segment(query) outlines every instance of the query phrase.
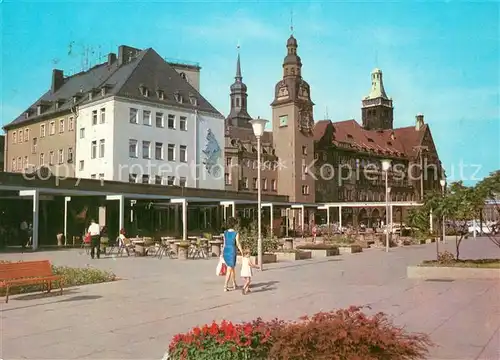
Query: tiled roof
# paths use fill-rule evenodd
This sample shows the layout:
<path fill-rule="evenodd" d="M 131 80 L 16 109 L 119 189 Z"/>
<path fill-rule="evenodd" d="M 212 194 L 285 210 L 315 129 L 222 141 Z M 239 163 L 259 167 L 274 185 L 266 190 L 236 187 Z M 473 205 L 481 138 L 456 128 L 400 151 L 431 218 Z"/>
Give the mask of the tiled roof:
<path fill-rule="evenodd" d="M 348 120 L 337 122 L 332 122 L 328 120 L 317 121 L 314 130 L 314 138 L 316 142 L 322 139 L 329 124 L 333 127 L 331 142 L 339 147 L 346 147 L 353 150 L 392 156 L 399 157 L 408 157 L 414 155 L 414 147 L 420 144 L 427 128 L 427 125 L 417 131 L 414 126 L 390 130 L 365 130 L 359 123 L 354 120 Z"/>
<path fill-rule="evenodd" d="M 203 97 L 171 66 L 159 55 L 152 48 L 138 52 L 130 61 L 118 67 L 119 61 L 115 60 L 112 64 L 105 63 L 97 65 L 86 71 L 64 78 L 64 83 L 53 94 L 50 89 L 44 94 L 32 105 L 9 124 L 5 125 L 5 129 L 33 121 L 40 117 L 36 115 L 37 104 L 44 103 L 50 104 L 48 108 L 44 110 L 42 116 L 63 111 L 68 111 L 73 105 L 72 96 L 81 95 L 78 104 L 82 105 L 109 96 L 120 96 L 132 99 L 137 99 L 169 105 L 194 109 L 210 113 L 222 117 L 220 113 Z M 87 94 L 93 90 L 97 90 L 105 86 L 109 88 L 103 96 L 97 91 L 90 101 Z M 139 88 L 141 84 L 149 90 L 149 95 L 146 99 L 141 93 Z M 156 93 L 157 88 L 164 91 L 164 100 L 159 99 Z M 184 100 L 182 104 L 176 101 L 175 96 L 176 92 L 182 96 Z M 197 100 L 197 106 L 190 103 L 190 96 L 194 96 Z M 30 109 L 32 115 L 26 118 L 24 113 Z M 56 110 L 55 101 L 60 100 L 59 106 Z"/>

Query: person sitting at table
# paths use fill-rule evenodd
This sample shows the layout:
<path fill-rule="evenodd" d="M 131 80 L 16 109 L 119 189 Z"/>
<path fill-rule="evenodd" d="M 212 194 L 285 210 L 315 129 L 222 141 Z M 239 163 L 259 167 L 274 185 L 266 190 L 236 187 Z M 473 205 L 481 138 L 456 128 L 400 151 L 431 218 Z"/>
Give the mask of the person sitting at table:
<path fill-rule="evenodd" d="M 122 228 L 117 239 L 118 244 L 119 248 L 119 253 L 121 253 L 121 251 L 125 250 L 127 254 L 127 256 L 130 256 L 130 254 L 129 250 L 134 248 L 133 244 L 131 244 L 129 239 L 126 238 L 125 233 L 125 229 Z"/>

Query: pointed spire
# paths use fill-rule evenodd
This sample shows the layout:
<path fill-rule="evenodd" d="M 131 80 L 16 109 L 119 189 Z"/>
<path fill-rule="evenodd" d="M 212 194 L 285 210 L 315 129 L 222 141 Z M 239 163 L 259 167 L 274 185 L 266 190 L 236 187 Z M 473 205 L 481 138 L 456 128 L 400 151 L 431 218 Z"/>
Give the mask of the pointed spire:
<path fill-rule="evenodd" d="M 235 80 L 241 82 L 242 80 L 241 70 L 240 59 L 240 46 L 238 42 L 237 48 L 238 52 L 237 59 L 237 64 Z"/>
<path fill-rule="evenodd" d="M 293 19 L 293 8 L 291 9 L 290 18 L 290 22 L 291 20 L 290 25 L 291 34 L 292 36 L 294 32 Z"/>

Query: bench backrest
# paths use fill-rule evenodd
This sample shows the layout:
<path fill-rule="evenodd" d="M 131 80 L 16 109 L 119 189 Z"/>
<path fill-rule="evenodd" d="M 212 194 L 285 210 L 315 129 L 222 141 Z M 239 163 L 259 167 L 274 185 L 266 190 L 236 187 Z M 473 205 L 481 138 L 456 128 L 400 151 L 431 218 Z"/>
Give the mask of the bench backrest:
<path fill-rule="evenodd" d="M 53 274 L 51 266 L 49 260 L 44 260 L 40 261 L 30 261 L 10 263 L 0 263 L 0 280 L 17 279 L 34 277 L 38 277 L 49 276 Z"/>

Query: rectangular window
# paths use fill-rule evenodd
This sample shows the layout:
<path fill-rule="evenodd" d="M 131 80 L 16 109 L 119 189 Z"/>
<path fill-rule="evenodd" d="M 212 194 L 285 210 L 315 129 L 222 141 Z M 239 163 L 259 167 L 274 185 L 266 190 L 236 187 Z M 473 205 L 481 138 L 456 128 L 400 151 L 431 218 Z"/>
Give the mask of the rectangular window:
<path fill-rule="evenodd" d="M 80 160 L 79 163 L 79 170 L 82 171 L 84 170 L 84 160 Z"/>
<path fill-rule="evenodd" d="M 130 174 L 129 175 L 129 183 L 136 183 L 137 181 L 137 174 L 133 173 L 132 173 Z"/>
<path fill-rule="evenodd" d="M 134 108 L 130 108 L 129 113 L 129 119 L 130 123 L 137 124 L 138 124 L 138 110 Z"/>
<path fill-rule="evenodd" d="M 91 174 L 91 179 L 96 179 L 96 174 Z"/>
<path fill-rule="evenodd" d="M 17 133 L 15 130 L 12 134 L 12 144 L 16 144 L 17 140 Z"/>
<path fill-rule="evenodd" d="M 27 169 L 28 167 L 28 158 L 26 155 L 23 160 L 23 169 Z"/>
<path fill-rule="evenodd" d="M 155 183 L 156 185 L 160 185 L 162 184 L 162 180 L 161 176 L 157 175 L 155 175 Z"/>
<path fill-rule="evenodd" d="M 17 162 L 17 167 L 18 171 L 21 171 L 22 169 L 22 158 L 20 157 L 18 157 Z"/>
<path fill-rule="evenodd" d="M 99 142 L 99 157 L 102 158 L 105 156 L 105 139 L 101 139 Z"/>
<path fill-rule="evenodd" d="M 137 158 L 138 156 L 138 141 L 133 139 L 130 139 L 129 142 L 129 157 L 133 158 Z"/>
<path fill-rule="evenodd" d="M 104 180 L 104 173 L 100 173 L 99 176 L 99 178 L 100 180 Z"/>
<path fill-rule="evenodd" d="M 265 178 L 263 179 L 262 180 L 262 190 L 267 191 L 268 185 L 268 183 L 266 178 Z"/>
<path fill-rule="evenodd" d="M 52 151 L 50 151 L 49 156 L 49 165 L 54 165 L 54 152 Z"/>
<path fill-rule="evenodd" d="M 303 155 L 307 155 L 307 146 L 302 146 L 302 153 Z"/>
<path fill-rule="evenodd" d="M 179 161 L 182 162 L 187 162 L 187 146 L 183 145 L 181 145 L 180 148 L 180 156 Z"/>
<path fill-rule="evenodd" d="M 59 149 L 58 152 L 58 163 L 61 164 L 64 162 L 64 151 L 63 149 Z"/>
<path fill-rule="evenodd" d="M 168 117 L 167 125 L 168 129 L 175 129 L 175 115 L 169 114 Z"/>
<path fill-rule="evenodd" d="M 37 150 L 37 139 L 35 136 L 32 140 L 32 153 L 35 154 Z"/>
<path fill-rule="evenodd" d="M 181 131 L 187 131 L 187 118 L 185 116 L 181 116 L 179 120 L 179 127 Z"/>
<path fill-rule="evenodd" d="M 24 142 L 28 142 L 29 140 L 29 129 L 25 129 L 24 132 Z"/>
<path fill-rule="evenodd" d="M 73 151 L 72 147 L 70 147 L 68 148 L 67 161 L 68 163 L 72 163 L 73 161 Z"/>
<path fill-rule="evenodd" d="M 244 189 L 248 189 L 248 179 L 247 177 L 243 177 L 242 181 L 243 183 L 243 187 Z"/>
<path fill-rule="evenodd" d="M 142 158 L 145 159 L 150 159 L 151 157 L 151 143 L 148 141 L 143 141 L 142 144 Z"/>
<path fill-rule="evenodd" d="M 167 185 L 171 186 L 175 185 L 175 177 L 173 176 L 168 176 L 167 179 Z"/>
<path fill-rule="evenodd" d="M 98 119 L 97 110 L 93 110 L 92 113 L 92 125 L 97 125 Z"/>
<path fill-rule="evenodd" d="M 175 145 L 173 144 L 168 144 L 167 151 L 167 160 L 170 161 L 175 161 Z"/>
<path fill-rule="evenodd" d="M 100 111 L 100 123 L 103 124 L 105 123 L 106 119 L 106 110 L 105 108 L 101 108 Z"/>
<path fill-rule="evenodd" d="M 81 139 L 85 138 L 85 128 L 80 128 L 79 133 L 80 139 Z"/>
<path fill-rule="evenodd" d="M 64 133 L 65 127 L 65 121 L 64 119 L 60 119 L 59 122 L 59 133 Z"/>
<path fill-rule="evenodd" d="M 97 156 L 97 141 L 92 141 L 91 144 L 91 159 L 95 159 Z"/>
<path fill-rule="evenodd" d="M 13 158 L 12 161 L 11 165 L 13 173 L 14 172 L 15 172 L 17 168 L 16 163 L 17 165 L 16 160 L 17 159 Z"/>
<path fill-rule="evenodd" d="M 74 131 L 74 117 L 69 117 L 68 122 L 68 131 Z"/>
<path fill-rule="evenodd" d="M 179 186 L 182 187 L 186 187 L 187 181 L 188 180 L 184 177 L 180 177 L 179 180 Z"/>
<path fill-rule="evenodd" d="M 164 114 L 160 112 L 156 112 L 156 118 L 155 116 L 156 122 L 156 127 L 160 128 L 164 128 Z"/>
<path fill-rule="evenodd" d="M 46 129 L 45 124 L 41 124 L 40 127 L 40 137 L 45 137 L 46 133 Z"/>
<path fill-rule="evenodd" d="M 45 162 L 44 153 L 40 153 L 39 160 L 39 165 L 41 166 L 45 165 Z"/>
<path fill-rule="evenodd" d="M 225 173 L 224 177 L 225 181 L 225 185 L 231 185 L 231 177 L 229 173 Z"/>
<path fill-rule="evenodd" d="M 49 135 L 54 135 L 55 133 L 55 122 L 53 121 L 52 120 L 49 124 Z"/>
<path fill-rule="evenodd" d="M 309 186 L 307 185 L 302 185 L 302 194 L 305 195 L 309 195 Z"/>
<path fill-rule="evenodd" d="M 163 160 L 163 143 L 157 142 L 155 144 L 155 159 L 158 160 Z"/>
<path fill-rule="evenodd" d="M 253 178 L 252 181 L 252 187 L 253 189 L 257 189 L 257 183 L 258 185 L 257 180 L 257 178 Z"/>
<path fill-rule="evenodd" d="M 150 175 L 144 174 L 142 176 L 142 183 L 145 184 L 149 184 L 150 177 L 148 176 Z"/>
<path fill-rule="evenodd" d="M 147 110 L 143 110 L 143 124 L 149 126 L 151 126 L 151 111 Z"/>
<path fill-rule="evenodd" d="M 272 179 L 271 182 L 272 191 L 277 191 L 277 183 L 275 179 Z"/>

